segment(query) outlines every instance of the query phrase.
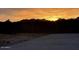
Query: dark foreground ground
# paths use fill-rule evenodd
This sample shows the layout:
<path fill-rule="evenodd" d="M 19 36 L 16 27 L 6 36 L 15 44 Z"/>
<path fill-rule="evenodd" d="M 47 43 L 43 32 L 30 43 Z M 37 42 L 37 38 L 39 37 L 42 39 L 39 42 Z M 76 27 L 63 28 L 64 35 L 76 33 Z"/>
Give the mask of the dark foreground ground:
<path fill-rule="evenodd" d="M 40 34 L 37 35 L 36 33 L 34 37 L 33 35 L 33 33 L 30 40 L 26 41 L 21 42 L 14 44 L 6 46 L 1 46 L 0 50 L 1 49 L 2 50 L 79 50 L 79 34 L 78 33 L 76 34 L 77 33 L 74 33 L 70 34 L 46 34 L 48 35 Z M 26 36 L 28 35 L 20 34 L 18 38 L 16 39 L 17 36 L 13 36 L 15 37 L 11 36 L 14 37 L 11 39 L 16 40 L 20 39 L 24 40 L 25 39 L 26 40 Z M 9 40 L 12 38 L 8 38 Z M 33 36 L 33 37 L 32 38 L 32 36 Z M 29 38 L 28 37 L 28 39 L 29 39 Z"/>

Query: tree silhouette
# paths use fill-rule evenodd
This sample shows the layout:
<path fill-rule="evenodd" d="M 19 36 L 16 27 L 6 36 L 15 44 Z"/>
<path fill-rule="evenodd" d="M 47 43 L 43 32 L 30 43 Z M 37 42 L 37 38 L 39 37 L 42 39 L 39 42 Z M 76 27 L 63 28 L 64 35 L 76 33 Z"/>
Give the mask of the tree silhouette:
<path fill-rule="evenodd" d="M 0 22 L 0 33 L 8 34 L 21 33 L 79 33 L 79 17 L 75 18 L 65 19 L 60 18 L 56 21 L 49 21 L 45 19 L 33 19 L 27 20 L 29 19 L 24 19 L 20 21 L 15 22 L 11 22 L 8 18 L 8 20 L 4 22 Z"/>

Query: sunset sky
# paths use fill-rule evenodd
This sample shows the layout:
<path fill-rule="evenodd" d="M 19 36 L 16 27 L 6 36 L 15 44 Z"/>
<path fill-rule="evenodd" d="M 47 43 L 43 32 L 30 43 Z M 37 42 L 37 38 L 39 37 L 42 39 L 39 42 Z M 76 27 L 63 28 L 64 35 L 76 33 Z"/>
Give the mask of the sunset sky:
<path fill-rule="evenodd" d="M 29 19 L 33 18 L 38 19 L 36 18 L 41 19 L 46 19 L 52 21 L 54 21 L 59 18 L 74 18 L 79 16 L 79 8 L 0 8 L 0 21 L 4 21 L 8 19 L 10 19 L 12 21 L 16 21 L 24 19 Z"/>

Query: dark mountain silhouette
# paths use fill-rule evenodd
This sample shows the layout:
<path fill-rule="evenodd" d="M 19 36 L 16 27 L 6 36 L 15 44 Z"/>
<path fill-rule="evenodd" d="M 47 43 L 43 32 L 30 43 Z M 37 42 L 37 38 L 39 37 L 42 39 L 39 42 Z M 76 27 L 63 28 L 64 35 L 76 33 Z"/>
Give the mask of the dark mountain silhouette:
<path fill-rule="evenodd" d="M 11 22 L 8 18 L 8 20 L 4 22 L 0 22 L 0 33 L 9 34 L 22 33 L 79 33 L 79 17 L 76 18 L 66 19 L 59 18 L 57 21 L 50 21 L 43 19 L 33 19 L 27 20 L 29 19 L 24 19 L 20 21 L 15 22 Z"/>

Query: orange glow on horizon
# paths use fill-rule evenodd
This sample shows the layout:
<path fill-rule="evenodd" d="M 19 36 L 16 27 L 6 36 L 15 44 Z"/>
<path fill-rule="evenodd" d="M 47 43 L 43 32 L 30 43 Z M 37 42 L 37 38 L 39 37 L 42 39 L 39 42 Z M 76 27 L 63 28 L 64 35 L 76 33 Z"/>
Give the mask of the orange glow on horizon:
<path fill-rule="evenodd" d="M 60 18 L 64 18 L 61 16 L 49 16 L 44 19 L 51 21 L 56 21 Z"/>
<path fill-rule="evenodd" d="M 24 19 L 33 19 L 31 18 L 35 19 L 33 18 L 38 19 L 45 19 L 51 21 L 55 21 L 60 18 L 74 18 L 79 16 L 79 8 L 0 8 L 0 21 L 4 21 L 8 19 L 10 19 L 12 21 L 18 21 Z"/>

